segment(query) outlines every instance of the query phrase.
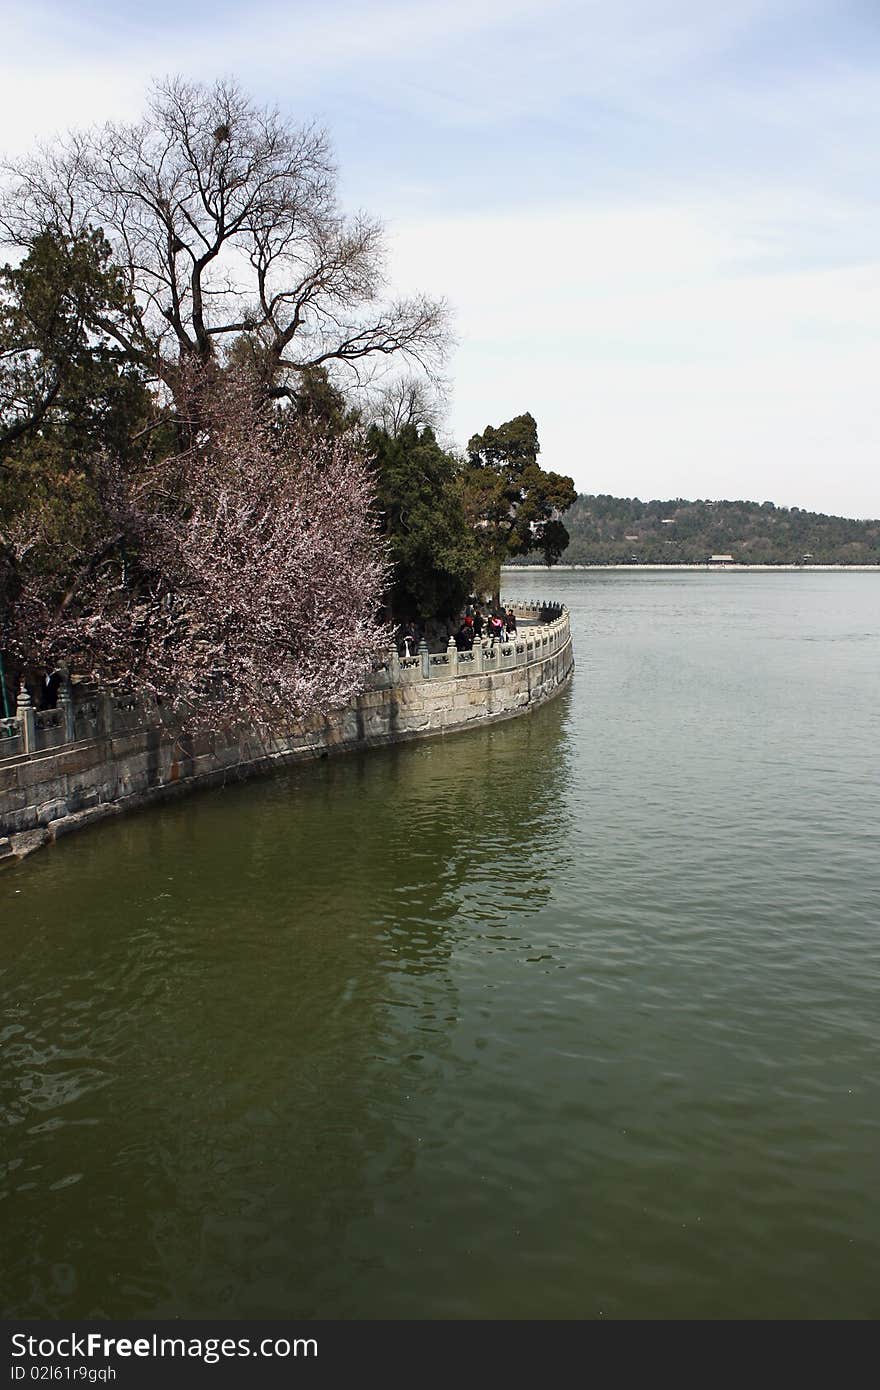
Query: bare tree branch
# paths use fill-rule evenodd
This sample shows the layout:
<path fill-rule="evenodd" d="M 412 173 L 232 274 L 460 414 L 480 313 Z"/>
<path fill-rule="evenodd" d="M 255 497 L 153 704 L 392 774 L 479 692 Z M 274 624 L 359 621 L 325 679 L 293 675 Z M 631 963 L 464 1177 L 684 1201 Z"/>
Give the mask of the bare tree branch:
<path fill-rule="evenodd" d="M 153 86 L 144 120 L 134 124 L 109 123 L 87 132 L 70 134 L 61 143 L 7 168 L 6 192 L 0 203 L 0 231 L 8 243 L 26 250 L 47 227 L 69 238 L 91 227 L 101 227 L 128 279 L 136 312 L 130 325 L 115 324 L 111 335 L 136 361 L 212 360 L 242 332 L 259 339 L 274 386 L 293 386 L 298 373 L 323 363 L 353 372 L 364 358 L 401 354 L 426 371 L 436 371 L 450 343 L 448 307 L 425 296 L 384 301 L 384 239 L 381 225 L 362 214 L 346 218 L 336 205 L 336 174 L 327 133 L 313 124 L 293 125 L 274 108 L 257 106 L 232 80 L 207 86 L 174 77 Z"/>

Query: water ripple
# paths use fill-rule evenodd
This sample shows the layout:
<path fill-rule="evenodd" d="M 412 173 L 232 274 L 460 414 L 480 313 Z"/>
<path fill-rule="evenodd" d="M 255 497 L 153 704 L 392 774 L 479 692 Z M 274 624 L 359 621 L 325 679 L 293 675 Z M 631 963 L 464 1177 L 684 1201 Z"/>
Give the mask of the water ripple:
<path fill-rule="evenodd" d="M 880 816 L 874 766 L 880 648 L 875 576 L 678 576 L 512 576 L 510 591 L 550 583 L 572 607 L 579 665 L 572 690 L 533 716 L 456 738 L 294 769 L 278 780 L 214 792 L 68 840 L 0 881 L 6 911 L 0 977 L 0 1111 L 5 1134 L 0 1180 L 7 1249 L 0 1304 L 11 1317 L 870 1317 L 878 1312 L 880 1224 L 872 1198 L 880 1124 L 880 1083 L 876 1080 Z"/>

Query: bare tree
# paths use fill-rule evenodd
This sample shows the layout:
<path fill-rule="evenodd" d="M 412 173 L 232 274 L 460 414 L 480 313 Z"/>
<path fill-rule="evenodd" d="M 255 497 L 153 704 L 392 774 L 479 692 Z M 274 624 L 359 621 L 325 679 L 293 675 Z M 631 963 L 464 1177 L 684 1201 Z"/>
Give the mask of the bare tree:
<path fill-rule="evenodd" d="M 361 213 L 347 218 L 336 203 L 336 174 L 327 133 L 313 124 L 294 126 L 273 108 L 260 108 L 233 81 L 219 81 L 209 87 L 175 78 L 154 85 L 145 118 L 137 124 L 114 124 L 75 134 L 7 168 L 8 183 L 0 211 L 0 228 L 10 244 L 26 250 L 43 231 L 74 239 L 89 227 L 101 227 L 128 279 L 134 309 L 126 323 L 99 320 L 93 327 L 114 339 L 136 361 L 173 383 L 176 364 L 222 358 L 220 349 L 244 333 L 255 342 L 268 395 L 295 395 L 297 374 L 314 367 L 348 368 L 357 376 L 371 360 L 399 353 L 430 370 L 438 364 L 448 341 L 447 306 L 428 297 L 386 298 L 382 225 Z"/>
<path fill-rule="evenodd" d="M 419 429 L 430 428 L 436 433 L 442 422 L 446 411 L 446 395 L 444 384 L 437 380 L 430 382 L 423 378 L 410 373 L 400 376 L 396 376 L 380 386 L 375 393 L 372 414 L 374 422 L 392 438 L 397 438 L 406 427 L 413 426 Z"/>

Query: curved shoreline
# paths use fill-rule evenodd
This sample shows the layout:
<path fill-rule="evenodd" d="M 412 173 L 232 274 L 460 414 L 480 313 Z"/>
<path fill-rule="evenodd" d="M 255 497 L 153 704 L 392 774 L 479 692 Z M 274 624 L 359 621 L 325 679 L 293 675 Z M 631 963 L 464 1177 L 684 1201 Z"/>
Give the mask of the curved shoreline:
<path fill-rule="evenodd" d="M 399 658 L 395 650 L 352 705 L 304 720 L 275 737 L 176 736 L 173 731 L 141 720 L 127 730 L 13 756 L 0 763 L 0 864 L 13 863 L 58 838 L 106 818 L 191 791 L 267 774 L 294 763 L 403 742 L 461 732 L 526 714 L 556 696 L 571 680 L 575 660 L 566 610 L 550 624 L 527 627 L 509 642 L 458 655 L 453 646 L 444 653 L 420 652 L 415 658 Z"/>

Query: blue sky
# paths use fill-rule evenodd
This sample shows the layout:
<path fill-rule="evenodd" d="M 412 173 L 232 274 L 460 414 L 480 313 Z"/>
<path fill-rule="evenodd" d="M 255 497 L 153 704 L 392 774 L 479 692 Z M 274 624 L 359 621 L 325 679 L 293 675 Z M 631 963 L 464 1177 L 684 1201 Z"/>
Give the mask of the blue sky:
<path fill-rule="evenodd" d="M 695 0 L 519 0 L 326 3 L 172 3 L 146 5 L 39 3 L 6 8 L 0 75 L 0 146 L 13 153 L 68 125 L 139 115 L 149 79 L 175 72 L 203 80 L 233 73 L 258 99 L 275 102 L 296 120 L 316 117 L 335 137 L 343 201 L 386 219 L 394 284 L 446 295 L 455 309 L 459 346 L 452 361 L 449 433 L 462 445 L 472 432 L 529 409 L 538 420 L 544 465 L 573 474 L 579 489 L 634 496 L 745 497 L 859 516 L 880 516 L 878 376 L 880 324 L 880 5 L 871 0 L 740 0 L 726 8 Z"/>

